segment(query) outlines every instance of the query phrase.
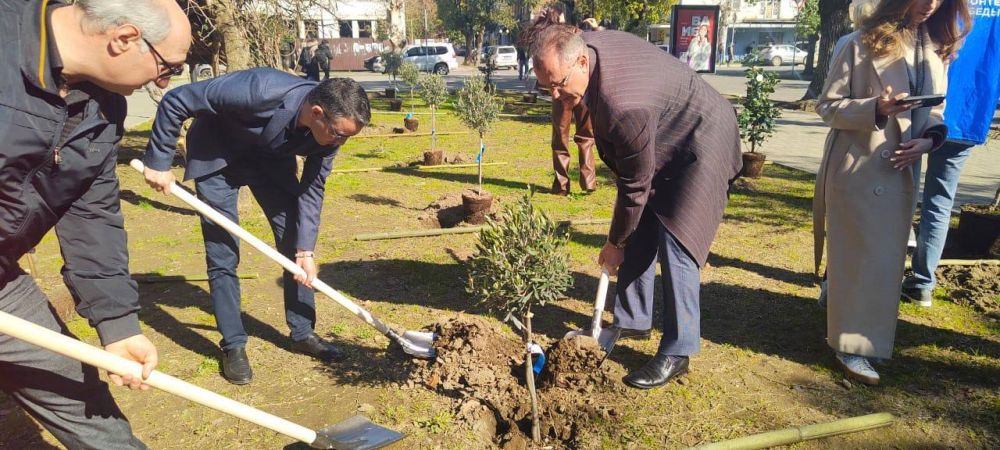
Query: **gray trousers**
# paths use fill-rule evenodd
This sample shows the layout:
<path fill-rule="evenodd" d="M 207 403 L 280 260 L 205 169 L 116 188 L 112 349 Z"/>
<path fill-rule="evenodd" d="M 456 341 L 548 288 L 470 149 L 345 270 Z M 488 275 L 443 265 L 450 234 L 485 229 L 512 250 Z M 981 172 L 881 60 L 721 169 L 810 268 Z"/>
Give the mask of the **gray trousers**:
<path fill-rule="evenodd" d="M 146 449 L 145 445 L 133 435 L 130 425 L 111 395 L 107 384 L 100 380 L 97 369 L 69 358 L 0 333 L 0 389 L 12 398 L 69 449 Z M 75 338 L 57 316 L 45 296 L 30 277 L 23 273 L 0 289 L 0 310 L 50 329 Z"/>
<path fill-rule="evenodd" d="M 647 207 L 637 228 L 630 238 L 624 250 L 624 263 L 619 267 L 614 315 L 614 324 L 623 328 L 643 330 L 652 328 L 654 304 L 655 263 L 660 260 L 662 275 L 661 279 L 664 302 L 662 325 L 663 336 L 659 345 L 658 353 L 675 356 L 690 356 L 700 351 L 700 268 L 670 232 L 666 230 L 654 212 Z"/>

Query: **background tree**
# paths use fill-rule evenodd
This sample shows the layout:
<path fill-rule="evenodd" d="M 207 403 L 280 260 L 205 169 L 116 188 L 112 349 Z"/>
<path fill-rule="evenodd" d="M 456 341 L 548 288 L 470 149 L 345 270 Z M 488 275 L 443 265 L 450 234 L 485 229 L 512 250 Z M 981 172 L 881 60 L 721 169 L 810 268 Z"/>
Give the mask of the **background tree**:
<path fill-rule="evenodd" d="M 796 16 L 796 24 L 795 33 L 797 37 L 804 37 L 808 39 L 806 60 L 805 65 L 804 74 L 812 74 L 814 71 L 814 60 L 816 47 L 819 37 L 820 20 L 819 11 L 819 0 L 803 0 L 803 4 Z"/>
<path fill-rule="evenodd" d="M 510 0 L 437 0 L 439 16 L 445 29 L 459 32 L 463 36 L 467 50 L 467 55 L 464 62 L 465 65 L 476 65 L 479 59 L 480 49 L 483 44 L 486 30 L 488 26 L 500 24 L 510 27 L 514 24 Z"/>
<path fill-rule="evenodd" d="M 487 218 L 487 225 L 481 232 L 476 254 L 468 262 L 468 277 L 467 291 L 481 304 L 503 321 L 512 323 L 523 332 L 525 347 L 525 372 L 532 408 L 532 437 L 537 442 L 541 439 L 530 350 L 528 346 L 532 343 L 531 319 L 533 306 L 542 306 L 561 297 L 572 285 L 567 253 L 563 250 L 568 240 L 568 231 L 560 228 L 543 213 L 534 209 L 528 193 L 518 203 L 506 206 L 498 222 Z"/>
<path fill-rule="evenodd" d="M 825 82 L 833 46 L 840 37 L 850 32 L 850 23 L 848 13 L 848 6 L 851 0 L 818 0 L 818 8 L 820 19 L 819 34 L 824 38 L 820 41 L 817 66 L 810 84 L 803 99 L 813 99 L 817 98 L 822 89 Z"/>
<path fill-rule="evenodd" d="M 482 165 L 485 150 L 484 139 L 485 135 L 492 127 L 498 119 L 503 104 L 502 100 L 494 94 L 492 87 L 488 86 L 482 76 L 475 76 L 466 80 L 464 86 L 457 94 L 456 109 L 460 120 L 468 127 L 474 130 L 479 134 L 480 142 L 480 149 L 477 156 L 478 172 L 478 188 L 477 195 L 482 195 Z"/>

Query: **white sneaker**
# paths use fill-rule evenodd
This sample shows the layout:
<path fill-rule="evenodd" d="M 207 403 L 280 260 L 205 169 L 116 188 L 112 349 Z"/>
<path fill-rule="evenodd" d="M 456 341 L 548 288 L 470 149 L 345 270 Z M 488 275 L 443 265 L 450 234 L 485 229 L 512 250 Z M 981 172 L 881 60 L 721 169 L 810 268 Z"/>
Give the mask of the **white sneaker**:
<path fill-rule="evenodd" d="M 847 372 L 847 377 L 856 380 L 868 385 L 878 385 L 880 380 L 879 374 L 875 370 L 866 357 L 850 354 L 840 352 L 836 352 L 836 359 L 839 366 Z"/>

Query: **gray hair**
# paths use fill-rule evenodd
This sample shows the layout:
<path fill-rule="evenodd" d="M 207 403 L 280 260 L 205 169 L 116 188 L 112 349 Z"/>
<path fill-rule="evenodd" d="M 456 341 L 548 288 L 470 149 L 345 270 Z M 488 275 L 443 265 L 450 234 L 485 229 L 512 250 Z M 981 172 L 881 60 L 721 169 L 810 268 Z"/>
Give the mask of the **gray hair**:
<path fill-rule="evenodd" d="M 546 52 L 550 50 L 554 51 L 559 57 L 562 63 L 567 64 L 571 62 L 580 55 L 586 45 L 581 36 L 578 28 L 568 25 L 557 24 L 547 26 L 538 32 L 531 45 L 530 53 L 536 58 L 540 57 Z"/>
<path fill-rule="evenodd" d="M 167 36 L 171 28 L 170 18 L 167 9 L 156 0 L 77 0 L 76 4 L 84 11 L 84 30 L 93 33 L 101 32 L 113 27 L 129 24 L 136 26 L 142 33 L 143 37 L 151 43 L 155 44 L 163 41 Z"/>

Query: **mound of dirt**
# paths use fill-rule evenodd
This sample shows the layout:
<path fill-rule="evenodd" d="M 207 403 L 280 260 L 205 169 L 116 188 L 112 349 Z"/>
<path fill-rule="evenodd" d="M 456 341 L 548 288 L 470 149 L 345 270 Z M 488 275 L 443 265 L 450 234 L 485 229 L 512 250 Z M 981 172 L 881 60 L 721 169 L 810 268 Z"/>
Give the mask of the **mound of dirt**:
<path fill-rule="evenodd" d="M 466 213 L 463 204 L 462 196 L 460 192 L 456 192 L 442 196 L 424 209 L 422 213 L 418 215 L 418 220 L 425 228 L 452 228 L 465 223 L 466 217 Z M 499 197 L 494 197 L 490 212 L 490 216 L 495 215 L 500 208 L 501 203 Z"/>
<path fill-rule="evenodd" d="M 483 439 L 491 441 L 505 449 L 528 448 L 530 442 L 531 418 L 531 404 L 524 376 L 524 343 L 515 336 L 504 333 L 496 326 L 480 318 L 461 316 L 429 326 L 439 336 L 434 345 L 437 351 L 437 358 L 432 361 L 416 361 L 408 384 L 422 386 L 455 399 L 455 419 Z M 600 418 L 609 419 L 622 414 L 615 408 L 628 393 L 619 381 L 626 371 L 616 363 L 607 360 L 601 367 L 596 366 L 604 355 L 596 342 L 587 337 L 576 337 L 557 342 L 546 351 L 547 361 L 542 373 L 536 377 L 541 434 L 546 444 L 574 447 L 582 429 Z"/>
<path fill-rule="evenodd" d="M 465 214 L 460 193 L 452 193 L 441 197 L 430 205 L 417 217 L 421 224 L 428 228 L 449 228 L 454 227 L 461 223 L 465 218 Z"/>
<path fill-rule="evenodd" d="M 947 290 L 952 301 L 958 304 L 971 307 L 981 312 L 1000 317 L 1000 265 L 984 265 L 971 266 L 949 266 L 939 267 L 936 272 L 939 285 Z"/>

